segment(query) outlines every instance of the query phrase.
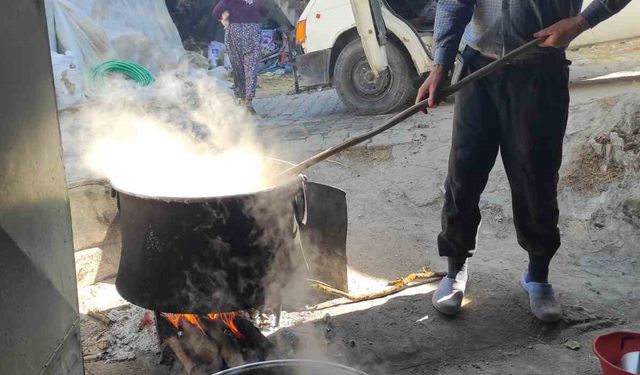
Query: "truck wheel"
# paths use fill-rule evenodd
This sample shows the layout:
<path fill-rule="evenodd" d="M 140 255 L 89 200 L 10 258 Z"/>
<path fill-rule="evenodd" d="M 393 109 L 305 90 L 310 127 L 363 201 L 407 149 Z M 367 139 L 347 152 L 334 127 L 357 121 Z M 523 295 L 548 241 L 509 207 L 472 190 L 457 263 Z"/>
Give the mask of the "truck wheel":
<path fill-rule="evenodd" d="M 385 45 L 389 64 L 389 68 L 375 77 L 367 61 L 360 38 L 359 38 L 346 45 L 337 58 L 334 70 L 333 84 L 342 102 L 350 109 L 359 114 L 368 115 L 389 113 L 400 110 L 416 97 L 417 90 L 414 84 L 417 76 L 413 66 L 396 46 L 392 42 Z"/>

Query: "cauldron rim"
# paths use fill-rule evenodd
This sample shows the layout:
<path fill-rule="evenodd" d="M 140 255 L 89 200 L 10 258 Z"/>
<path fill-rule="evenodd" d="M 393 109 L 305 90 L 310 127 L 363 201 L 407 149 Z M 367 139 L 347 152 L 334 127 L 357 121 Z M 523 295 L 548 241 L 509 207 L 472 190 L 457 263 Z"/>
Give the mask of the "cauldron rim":
<path fill-rule="evenodd" d="M 242 199 L 248 197 L 258 194 L 271 192 L 297 183 L 304 177 L 301 173 L 300 175 L 291 177 L 286 180 L 263 189 L 236 194 L 216 195 L 208 196 L 188 197 L 153 195 L 149 195 L 135 192 L 121 188 L 110 180 L 109 183 L 114 190 L 120 193 L 141 199 L 170 202 L 191 203 L 196 203 L 205 202 L 216 199 L 238 198 Z M 281 163 L 287 166 L 293 166 L 294 164 L 284 160 L 268 157 L 264 157 L 265 160 Z"/>

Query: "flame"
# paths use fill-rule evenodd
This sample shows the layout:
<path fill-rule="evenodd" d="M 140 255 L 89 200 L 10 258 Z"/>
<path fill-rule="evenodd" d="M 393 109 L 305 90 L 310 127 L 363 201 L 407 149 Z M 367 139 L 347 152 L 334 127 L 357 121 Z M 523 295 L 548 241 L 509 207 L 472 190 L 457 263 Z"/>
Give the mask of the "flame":
<path fill-rule="evenodd" d="M 198 316 L 194 314 L 183 314 L 163 313 L 163 317 L 169 321 L 175 329 L 180 330 L 180 321 L 183 320 L 195 326 L 201 333 L 205 334 L 204 329 L 200 323 Z"/>
<path fill-rule="evenodd" d="M 225 325 L 236 337 L 240 338 L 244 338 L 244 336 L 239 330 L 234 321 L 237 314 L 234 312 L 229 313 L 217 313 L 207 314 L 207 316 L 210 320 L 214 320 L 218 319 L 222 321 Z"/>
<path fill-rule="evenodd" d="M 194 314 L 185 314 L 163 313 L 162 315 L 176 330 L 180 330 L 180 322 L 183 321 L 195 326 L 202 334 L 206 334 L 200 320 L 201 316 Z M 222 321 L 225 326 L 232 332 L 232 334 L 238 338 L 244 338 L 244 334 L 241 333 L 234 321 L 238 313 L 233 312 L 229 313 L 210 313 L 203 316 L 212 321 L 218 320 Z"/>

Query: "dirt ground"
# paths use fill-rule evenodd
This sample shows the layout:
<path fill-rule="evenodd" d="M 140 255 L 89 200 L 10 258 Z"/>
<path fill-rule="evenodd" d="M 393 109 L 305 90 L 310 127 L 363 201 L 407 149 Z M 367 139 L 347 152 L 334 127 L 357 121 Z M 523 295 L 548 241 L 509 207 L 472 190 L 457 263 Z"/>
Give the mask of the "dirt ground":
<path fill-rule="evenodd" d="M 431 292 L 436 285 L 426 285 L 385 300 L 322 309 L 313 313 L 316 319 L 327 312 L 333 316 L 331 331 L 326 331 L 323 323 L 309 323 L 288 329 L 294 333 L 312 331 L 323 338 L 327 351 L 335 360 L 353 364 L 373 374 L 598 374 L 598 366 L 590 348 L 591 339 L 604 329 L 639 329 L 639 281 L 638 244 L 640 228 L 634 214 L 623 214 L 625 202 L 632 207 L 638 198 L 638 175 L 631 170 L 597 190 L 584 189 L 584 179 L 570 180 L 573 163 L 580 163 L 582 154 L 572 151 L 592 137 L 615 126 L 607 120 L 620 119 L 620 113 L 598 114 L 594 107 L 617 107 L 620 97 L 589 100 L 576 93 L 575 101 L 588 100 L 572 106 L 560 202 L 563 245 L 553 262 L 551 280 L 559 293 L 565 312 L 563 320 L 555 325 L 540 324 L 529 314 L 526 297 L 517 281 L 526 267 L 526 253 L 518 247 L 514 234 L 508 183 L 499 160 L 481 202 L 483 216 L 477 255 L 470 260 L 470 287 L 464 312 L 454 319 L 439 315 L 430 304 Z M 340 187 L 347 192 L 349 207 L 349 263 L 354 272 L 354 289 L 363 278 L 388 279 L 414 271 L 423 265 L 442 270 L 443 264 L 437 254 L 435 239 L 440 228 L 439 213 L 443 200 L 441 187 L 446 173 L 450 117 L 432 123 L 428 124 L 418 141 L 393 146 L 384 150 L 390 157 L 370 159 L 351 153 L 336 159 L 340 164 L 325 163 L 310 172 L 311 179 Z M 633 126 L 638 127 L 638 95 L 626 99 L 635 110 Z M 580 349 L 572 350 L 563 345 L 569 340 L 580 342 Z M 629 198 L 613 198 L 627 191 L 633 192 Z M 633 152 L 634 168 L 638 166 L 638 154 Z"/>
<path fill-rule="evenodd" d="M 526 268 L 526 253 L 518 247 L 514 231 L 508 182 L 499 158 L 481 201 L 483 220 L 478 237 L 478 252 L 470 261 L 470 283 L 462 314 L 453 318 L 440 315 L 431 306 L 431 294 L 438 283 L 416 285 L 390 297 L 355 304 L 339 298 L 302 311 L 285 311 L 281 328 L 269 335 L 287 357 L 320 359 L 347 364 L 373 374 L 600 374 L 597 360 L 590 349 L 593 337 L 608 330 L 640 330 L 640 248 L 640 153 L 640 96 L 637 83 L 628 83 L 572 87 L 572 99 L 559 192 L 563 245 L 554 259 L 550 276 L 564 308 L 564 317 L 558 324 L 540 324 L 529 312 L 528 301 L 517 280 Z M 447 104 L 425 116 L 416 116 L 397 127 L 392 135 L 340 155 L 309 170 L 309 179 L 345 190 L 349 209 L 348 251 L 350 292 L 359 293 L 382 289 L 387 281 L 419 270 L 424 266 L 443 271 L 445 262 L 437 255 L 435 239 L 440 229 L 440 214 L 450 139 L 452 105 Z M 279 150 L 274 155 L 289 160 L 300 160 L 336 142 L 333 137 L 347 138 L 384 120 L 384 116 L 362 118 L 340 114 L 313 122 L 307 121 L 263 129 L 265 143 Z M 86 362 L 88 375 L 163 373 L 154 353 L 139 353 L 132 362 Z M 106 328 L 85 316 L 82 325 L 83 336 L 93 344 Z M 91 296 L 91 291 L 81 289 L 81 295 Z M 322 121 L 332 124 L 330 128 L 321 128 Z M 291 83 L 283 79 L 282 88 Z M 102 286 L 112 291 L 111 283 Z"/>
<path fill-rule="evenodd" d="M 567 133 L 560 194 L 562 246 L 554 260 L 550 276 L 565 309 L 562 322 L 551 325 L 539 323 L 529 312 L 527 299 L 517 280 L 526 267 L 526 253 L 519 248 L 514 234 L 508 183 L 499 159 L 481 202 L 483 221 L 479 234 L 478 253 L 470 260 L 470 285 L 463 312 L 455 318 L 442 316 L 433 309 L 429 300 L 437 283 L 419 285 L 392 296 L 368 302 L 352 303 L 339 299 L 302 311 L 284 312 L 283 327 L 270 336 L 289 357 L 322 359 L 347 364 L 375 374 L 599 374 L 598 363 L 589 346 L 597 334 L 612 329 L 640 330 L 640 268 L 637 244 L 640 240 L 640 184 L 638 178 L 639 157 L 635 149 L 619 152 L 616 160 L 606 160 L 604 154 L 596 153 L 589 162 L 601 167 L 609 164 L 621 169 L 621 175 L 594 190 L 581 185 L 590 183 L 571 173 L 583 162 L 580 150 L 611 131 L 637 133 L 640 126 L 640 97 L 634 84 L 602 88 L 599 95 L 593 95 L 594 88 L 575 88 Z M 384 288 L 384 282 L 427 266 L 442 271 L 444 263 L 437 255 L 435 239 L 440 228 L 439 217 L 450 135 L 451 105 L 445 105 L 429 116 L 410 120 L 403 130 L 414 134 L 407 140 L 354 149 L 310 170 L 310 179 L 338 187 L 347 193 L 349 212 L 348 246 L 350 289 L 354 294 Z M 137 360 L 120 363 L 87 362 L 88 374 L 161 373 L 150 355 L 142 353 Z M 313 152 L 307 149 L 304 153 L 287 156 L 293 161 Z M 579 343 L 579 349 L 569 349 L 568 341 Z M 286 143 L 307 142 L 282 139 Z"/>
<path fill-rule="evenodd" d="M 283 74 L 267 73 L 258 75 L 258 86 L 256 92 L 256 98 L 261 98 L 285 95 L 292 93 L 295 89 L 294 77 L 292 73 Z M 222 77 L 228 82 L 233 82 L 232 76 L 228 73 Z"/>
<path fill-rule="evenodd" d="M 286 95 L 294 91 L 295 87 L 293 74 L 272 75 L 261 74 L 258 78 L 258 88 L 256 96 L 258 98 L 282 95 Z"/>
<path fill-rule="evenodd" d="M 594 78 L 618 72 L 640 72 L 640 62 L 637 57 L 640 52 L 640 38 L 631 38 L 633 39 L 622 40 L 575 48 L 570 48 L 567 52 L 568 59 L 572 61 L 571 70 L 572 76 L 574 80 L 587 79 Z"/>

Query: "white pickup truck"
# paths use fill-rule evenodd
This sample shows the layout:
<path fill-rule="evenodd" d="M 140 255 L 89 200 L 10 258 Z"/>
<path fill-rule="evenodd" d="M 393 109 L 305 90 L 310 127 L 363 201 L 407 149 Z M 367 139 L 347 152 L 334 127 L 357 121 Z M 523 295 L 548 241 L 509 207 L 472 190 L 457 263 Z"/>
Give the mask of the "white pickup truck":
<path fill-rule="evenodd" d="M 432 63 L 431 50 L 436 0 L 310 0 L 299 19 L 296 30 L 296 39 L 305 53 L 296 57 L 300 86 L 333 86 L 346 106 L 356 113 L 365 114 L 379 114 L 397 111 L 413 100 L 419 84 L 427 74 Z M 640 2 L 632 2 L 617 16 L 615 22 L 609 22 L 583 34 L 571 44 L 575 46 L 640 36 L 640 25 L 637 21 L 637 15 L 640 10 Z M 582 6 L 587 6 L 590 2 L 599 0 L 586 0 Z"/>
<path fill-rule="evenodd" d="M 431 44 L 435 14 L 435 0 L 420 1 L 408 0 L 391 0 L 387 2 L 379 0 L 311 0 L 302 14 L 296 28 L 296 40 L 302 47 L 305 53 L 297 57 L 297 66 L 300 86 L 320 86 L 333 85 L 347 107 L 360 114 L 378 114 L 397 111 L 414 99 L 420 81 L 431 68 Z"/>

